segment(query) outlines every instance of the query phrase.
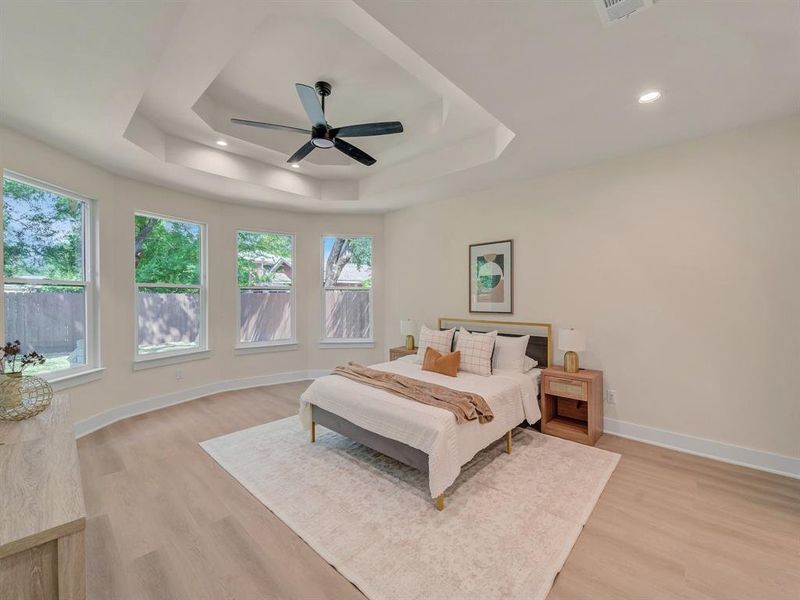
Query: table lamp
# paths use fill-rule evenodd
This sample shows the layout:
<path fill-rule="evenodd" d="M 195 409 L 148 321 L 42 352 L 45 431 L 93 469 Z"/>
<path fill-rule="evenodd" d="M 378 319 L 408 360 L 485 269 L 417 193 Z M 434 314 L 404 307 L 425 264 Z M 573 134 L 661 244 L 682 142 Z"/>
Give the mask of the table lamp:
<path fill-rule="evenodd" d="M 586 336 L 584 332 L 573 329 L 559 329 L 559 349 L 565 351 L 564 360 L 564 371 L 568 373 L 577 373 L 579 370 L 579 358 L 577 352 L 585 351 L 586 347 Z"/>
<path fill-rule="evenodd" d="M 418 328 L 417 323 L 410 319 L 405 319 L 400 321 L 400 330 L 402 335 L 406 336 L 406 349 L 410 351 L 415 349 L 415 345 L 414 335 Z"/>

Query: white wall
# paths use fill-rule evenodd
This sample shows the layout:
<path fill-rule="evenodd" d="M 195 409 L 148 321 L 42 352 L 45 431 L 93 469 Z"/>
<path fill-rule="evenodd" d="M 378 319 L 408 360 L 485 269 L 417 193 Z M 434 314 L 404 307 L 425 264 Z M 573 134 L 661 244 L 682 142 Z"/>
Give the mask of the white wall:
<path fill-rule="evenodd" d="M 331 367 L 350 359 L 373 364 L 384 356 L 382 316 L 384 280 L 383 275 L 382 216 L 293 213 L 218 202 L 113 175 L 9 129 L 0 127 L 0 168 L 22 174 L 62 187 L 97 201 L 100 227 L 100 295 L 102 366 L 107 367 L 103 379 L 69 389 L 75 421 L 139 400 L 148 399 L 225 380 Z M 132 368 L 134 343 L 133 228 L 134 214 L 138 209 L 208 223 L 209 338 L 210 355 L 208 359 L 134 372 Z M 238 355 L 232 350 L 237 339 L 235 233 L 240 227 L 296 233 L 296 276 L 298 346 L 297 350 Z M 374 235 L 374 308 L 376 347 L 372 349 L 320 349 L 320 235 L 332 233 Z M 178 367 L 183 373 L 183 380 L 175 379 Z M 0 339 L 4 321 L 0 318 Z"/>
<path fill-rule="evenodd" d="M 794 117 L 721 135 L 462 197 L 414 207 L 387 215 L 384 226 L 386 263 L 386 343 L 401 343 L 398 320 L 407 316 L 434 325 L 437 316 L 468 317 L 467 244 L 514 238 L 514 313 L 509 320 L 542 321 L 587 331 L 589 350 L 581 356 L 582 366 L 604 370 L 606 387 L 617 390 L 617 406 L 605 405 L 606 417 L 792 457 L 800 457 L 800 390 L 795 377 L 800 364 L 800 118 Z"/>
<path fill-rule="evenodd" d="M 0 166 L 95 198 L 99 208 L 103 379 L 69 390 L 77 421 L 126 404 L 227 380 L 333 366 L 350 358 L 369 363 L 384 359 L 387 346 L 402 344 L 398 320 L 407 316 L 433 324 L 438 316 L 467 316 L 467 244 L 513 237 L 515 244 L 515 313 L 510 319 L 544 321 L 587 330 L 590 348 L 582 357 L 583 366 L 604 369 L 606 385 L 618 391 L 618 405 L 606 407 L 606 417 L 789 456 L 800 457 L 800 399 L 794 373 L 800 361 L 800 234 L 800 116 L 475 194 L 410 208 L 386 216 L 316 215 L 225 204 L 116 176 L 0 126 Z M 174 365 L 133 372 L 133 213 L 143 209 L 209 223 L 209 301 L 211 358 L 179 365 L 185 378 L 177 381 Z M 297 233 L 298 350 L 244 355 L 235 355 L 235 230 L 241 226 Z M 319 237 L 324 233 L 375 234 L 375 349 L 320 350 Z"/>

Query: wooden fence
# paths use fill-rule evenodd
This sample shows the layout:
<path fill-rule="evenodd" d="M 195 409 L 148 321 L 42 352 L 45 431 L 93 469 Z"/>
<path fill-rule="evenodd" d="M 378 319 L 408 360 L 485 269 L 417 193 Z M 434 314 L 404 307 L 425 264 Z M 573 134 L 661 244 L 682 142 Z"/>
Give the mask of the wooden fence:
<path fill-rule="evenodd" d="M 24 340 L 26 347 L 47 354 L 71 353 L 85 339 L 84 293 L 67 293 L 31 290 L 22 293 L 8 292 L 4 293 L 5 309 L 5 338 Z M 199 294 L 169 294 L 141 292 L 137 296 L 138 322 L 137 341 L 140 346 L 158 346 L 163 344 L 190 343 L 198 337 L 201 316 Z M 244 291 L 241 296 L 240 331 L 243 341 L 257 342 L 289 338 L 291 334 L 290 312 L 291 294 L 284 292 L 260 292 Z M 325 290 L 325 314 L 326 338 L 370 338 L 369 305 L 369 291 Z"/>
<path fill-rule="evenodd" d="M 70 293 L 46 291 L 6 292 L 4 293 L 5 311 L 5 338 L 10 341 L 18 339 L 23 341 L 25 352 L 33 349 L 43 354 L 59 354 L 72 352 L 85 337 L 84 292 Z"/>
<path fill-rule="evenodd" d="M 327 338 L 371 338 L 369 308 L 370 294 L 369 290 L 333 290 L 325 289 L 325 325 Z"/>

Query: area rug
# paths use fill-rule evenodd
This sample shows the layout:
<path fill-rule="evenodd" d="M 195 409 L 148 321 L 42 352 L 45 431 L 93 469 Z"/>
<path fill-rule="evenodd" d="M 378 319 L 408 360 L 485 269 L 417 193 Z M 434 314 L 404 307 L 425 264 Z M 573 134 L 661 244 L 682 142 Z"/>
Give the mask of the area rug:
<path fill-rule="evenodd" d="M 295 416 L 202 442 L 201 446 L 238 481 L 371 600 L 525 599 L 544 600 L 619 459 L 617 454 L 555 438 L 527 429 L 514 430 L 512 455 L 505 454 L 502 440 L 483 451 L 464 467 L 457 481 L 446 493 L 446 510 L 437 512 L 428 491 L 426 475 L 322 427 L 317 427 L 317 442 L 313 444 Z"/>

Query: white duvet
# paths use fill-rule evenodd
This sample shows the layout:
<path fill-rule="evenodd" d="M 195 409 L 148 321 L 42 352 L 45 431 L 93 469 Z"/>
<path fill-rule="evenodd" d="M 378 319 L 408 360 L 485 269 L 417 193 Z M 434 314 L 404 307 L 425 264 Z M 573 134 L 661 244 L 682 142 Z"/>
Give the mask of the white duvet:
<path fill-rule="evenodd" d="M 489 423 L 480 424 L 477 420 L 458 425 L 453 414 L 447 410 L 422 404 L 336 375 L 325 376 L 314 381 L 301 396 L 299 416 L 304 428 L 310 429 L 312 404 L 346 419 L 358 426 L 380 435 L 406 444 L 429 455 L 429 483 L 431 496 L 435 498 L 454 482 L 463 466 L 478 452 L 501 437 L 508 431 L 526 419 L 531 425 L 541 418 L 537 400 L 539 368 L 525 373 L 495 371 L 493 375 L 486 377 L 459 371 L 455 378 L 423 370 L 412 355 L 399 360 L 371 366 L 374 368 L 445 386 L 457 390 L 473 392 L 482 396 L 492 409 L 495 418 Z"/>

